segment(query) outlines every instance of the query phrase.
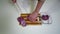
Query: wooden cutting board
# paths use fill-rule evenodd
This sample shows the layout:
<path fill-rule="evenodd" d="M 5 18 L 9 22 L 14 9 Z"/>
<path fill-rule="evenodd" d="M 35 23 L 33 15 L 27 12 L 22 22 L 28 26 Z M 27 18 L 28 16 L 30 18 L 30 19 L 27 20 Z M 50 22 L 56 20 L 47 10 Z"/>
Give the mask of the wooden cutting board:
<path fill-rule="evenodd" d="M 29 21 L 26 17 L 30 14 L 21 14 L 21 15 L 24 19 L 25 20 L 27 25 L 41 25 L 42 23 L 40 13 L 36 19 L 36 22 L 33 22 Z"/>

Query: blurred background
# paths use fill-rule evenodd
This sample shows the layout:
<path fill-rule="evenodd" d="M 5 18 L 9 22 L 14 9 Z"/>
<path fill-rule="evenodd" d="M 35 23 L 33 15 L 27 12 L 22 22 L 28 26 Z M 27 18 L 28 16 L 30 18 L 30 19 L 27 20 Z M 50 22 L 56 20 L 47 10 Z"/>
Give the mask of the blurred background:
<path fill-rule="evenodd" d="M 40 12 L 46 12 L 51 15 L 53 21 L 52 24 L 45 24 L 34 26 L 28 26 L 24 27 L 20 26 L 17 20 L 18 14 L 18 13 L 13 3 L 11 3 L 11 0 L 0 0 L 0 34 L 60 34 L 60 0 L 46 0 L 41 9 Z M 29 1 L 27 0 L 24 1 L 22 0 L 21 1 L 25 2 L 22 4 L 25 6 L 23 6 L 28 12 L 29 14 L 29 12 L 34 10 L 34 9 L 35 3 L 34 5 L 35 1 L 33 4 L 33 1 L 32 0 L 28 0 L 31 2 L 30 3 L 26 3 Z M 20 0 L 19 0 L 18 0 L 19 6 L 20 4 Z M 23 9 L 22 9 L 23 11 L 25 10 Z M 27 4 L 24 4 L 25 3 Z"/>

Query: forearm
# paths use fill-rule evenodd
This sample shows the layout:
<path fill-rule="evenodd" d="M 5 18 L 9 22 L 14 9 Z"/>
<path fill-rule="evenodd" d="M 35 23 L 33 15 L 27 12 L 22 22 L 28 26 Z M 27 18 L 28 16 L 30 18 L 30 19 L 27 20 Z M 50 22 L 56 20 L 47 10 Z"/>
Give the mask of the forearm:
<path fill-rule="evenodd" d="M 38 13 L 42 6 L 45 0 L 38 0 L 38 1 L 35 11 Z"/>

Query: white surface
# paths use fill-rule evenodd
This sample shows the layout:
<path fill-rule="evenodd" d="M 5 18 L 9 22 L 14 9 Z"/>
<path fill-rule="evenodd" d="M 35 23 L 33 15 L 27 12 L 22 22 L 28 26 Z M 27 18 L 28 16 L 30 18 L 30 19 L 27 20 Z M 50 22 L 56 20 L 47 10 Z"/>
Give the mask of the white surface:
<path fill-rule="evenodd" d="M 60 24 L 60 18 L 59 20 L 60 16 L 59 13 L 60 15 L 60 1 L 58 0 L 46 0 L 46 1 L 42 7 L 40 11 L 42 12 L 46 11 L 51 15 L 53 19 L 53 23 L 50 25 L 43 25 L 45 24 L 38 26 L 29 26 L 25 27 L 19 26 L 19 24 L 17 20 L 15 19 L 19 16 L 18 15 L 17 11 L 14 6 L 10 1 L 11 0 L 0 0 L 0 34 L 60 34 L 60 26 L 59 28 Z"/>

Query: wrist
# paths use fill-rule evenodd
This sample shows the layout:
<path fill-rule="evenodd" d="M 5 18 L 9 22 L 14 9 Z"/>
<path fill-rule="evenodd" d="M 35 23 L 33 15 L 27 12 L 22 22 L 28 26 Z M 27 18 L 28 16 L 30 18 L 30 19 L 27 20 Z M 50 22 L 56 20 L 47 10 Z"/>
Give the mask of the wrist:
<path fill-rule="evenodd" d="M 34 11 L 37 13 L 38 13 L 40 9 L 38 8 L 37 7 Z"/>
<path fill-rule="evenodd" d="M 34 13 L 38 14 L 39 12 L 40 11 L 35 11 L 32 13 Z"/>

